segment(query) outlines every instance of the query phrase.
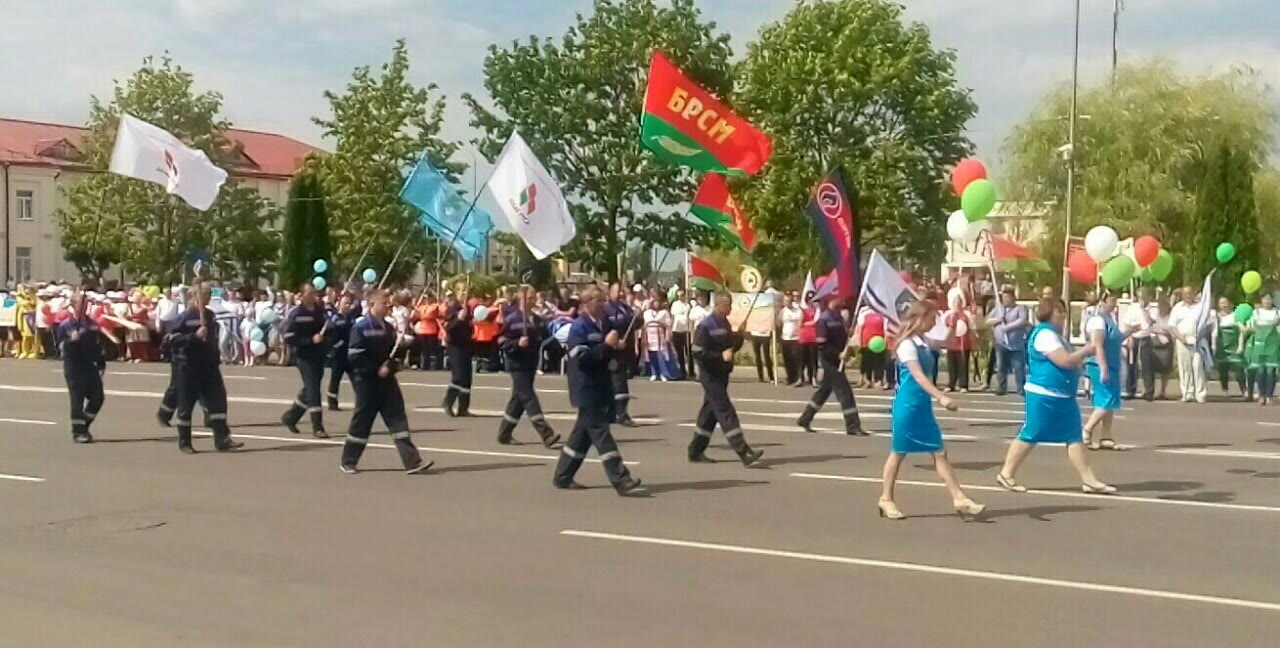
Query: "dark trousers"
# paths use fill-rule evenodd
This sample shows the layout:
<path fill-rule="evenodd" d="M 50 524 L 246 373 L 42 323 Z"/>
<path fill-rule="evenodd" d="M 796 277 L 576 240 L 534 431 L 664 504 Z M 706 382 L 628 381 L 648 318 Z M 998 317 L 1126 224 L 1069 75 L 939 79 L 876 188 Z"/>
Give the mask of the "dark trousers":
<path fill-rule="evenodd" d="M 414 339 L 418 349 L 417 358 L 418 368 L 422 370 L 437 370 L 442 368 L 443 362 L 443 348 L 438 335 L 432 336 L 418 336 Z"/>
<path fill-rule="evenodd" d="M 329 408 L 336 410 L 338 407 L 341 383 L 344 375 L 354 381 L 354 376 L 350 367 L 345 349 L 338 349 L 329 361 L 330 374 L 326 394 Z"/>
<path fill-rule="evenodd" d="M 783 340 L 781 344 L 784 366 L 787 384 L 796 384 L 800 379 L 800 366 L 801 362 L 800 353 L 800 347 L 797 341 L 793 340 Z"/>
<path fill-rule="evenodd" d="M 342 451 L 342 465 L 354 468 L 358 463 L 368 443 L 374 421 L 380 416 L 388 429 L 405 468 L 410 469 L 417 467 L 423 462 L 418 450 L 411 439 L 403 397 L 397 381 L 394 375 L 384 378 L 373 376 L 355 375 L 352 380 L 356 399 L 356 404 Z"/>
<path fill-rule="evenodd" d="M 801 374 L 801 382 L 805 382 L 816 385 L 819 382 L 817 377 L 819 364 L 818 357 L 818 348 L 816 344 L 800 344 Z"/>
<path fill-rule="evenodd" d="M 772 341 L 770 336 L 750 336 L 759 381 L 765 382 L 766 373 L 770 382 L 775 380 L 773 361 Z"/>
<path fill-rule="evenodd" d="M 321 395 L 321 385 L 324 373 L 324 357 L 301 353 L 295 353 L 296 365 L 302 380 L 302 386 L 294 402 L 281 418 L 289 425 L 296 425 L 301 419 L 304 414 L 309 414 L 313 430 L 323 430 L 323 413 Z"/>
<path fill-rule="evenodd" d="M 1026 367 L 1025 352 L 1021 350 L 1008 349 L 1003 347 L 996 347 L 997 376 L 996 393 L 1003 396 L 1007 390 L 1007 382 L 1010 372 L 1014 374 L 1014 391 L 1022 393 L 1025 380 Z"/>
<path fill-rule="evenodd" d="M 882 351 L 878 353 L 870 350 L 869 348 L 863 347 L 860 351 L 860 361 L 861 373 L 864 380 L 868 382 L 879 382 L 885 380 L 885 367 L 887 351 Z"/>
<path fill-rule="evenodd" d="M 948 389 L 953 390 L 958 388 L 967 390 L 969 385 L 969 368 L 968 364 L 970 353 L 969 351 L 960 351 L 948 350 L 947 354 L 948 368 Z"/>
<path fill-rule="evenodd" d="M 860 418 L 853 391 L 845 375 L 836 360 L 824 356 L 820 360 L 823 371 L 822 382 L 810 401 L 806 406 L 798 422 L 801 427 L 808 427 L 833 392 L 842 408 L 842 415 L 848 432 L 852 433 L 862 430 Z"/>
<path fill-rule="evenodd" d="M 697 427 L 688 448 L 688 455 L 691 460 L 701 457 L 709 445 L 715 429 L 719 425 L 732 449 L 745 461 L 751 450 L 745 439 L 737 413 L 728 393 L 728 376 L 711 376 L 704 370 L 700 383 L 703 387 L 704 397 L 696 421 Z"/>
<path fill-rule="evenodd" d="M 230 440 L 230 431 L 227 421 L 227 398 L 224 381 L 217 365 L 196 365 L 178 364 L 175 369 L 175 380 L 177 388 L 177 406 L 175 410 L 175 424 L 178 431 L 178 442 L 180 447 L 190 447 L 192 443 L 192 413 L 197 401 L 205 407 L 208 426 L 213 431 L 215 447 L 220 447 Z"/>
<path fill-rule="evenodd" d="M 566 486 L 571 483 L 584 460 L 590 447 L 594 446 L 601 461 L 608 480 L 616 487 L 628 479 L 630 475 L 610 430 L 610 420 L 612 409 L 609 403 L 596 403 L 583 407 L 579 407 L 577 420 L 573 429 L 563 447 L 554 475 L 554 483 L 559 486 Z"/>
<path fill-rule="evenodd" d="M 1247 394 L 1249 393 L 1245 367 L 1241 365 L 1230 366 L 1224 363 L 1219 363 L 1217 367 L 1219 375 L 1220 385 L 1224 392 L 1228 391 L 1230 379 L 1233 374 L 1239 386 L 1242 394 Z"/>
<path fill-rule="evenodd" d="M 553 338 L 549 338 L 543 341 L 540 350 L 540 367 L 544 372 L 551 373 L 560 373 L 561 365 L 561 361 L 564 355 L 564 350 L 559 341 Z"/>
<path fill-rule="evenodd" d="M 463 415 L 468 413 L 471 400 L 471 393 L 473 373 L 471 348 L 467 347 L 448 345 L 447 351 L 451 373 L 451 379 L 444 398 L 444 407 L 448 412 L 456 402 L 457 408 L 456 413 Z"/>
<path fill-rule="evenodd" d="M 936 385 L 937 383 L 937 379 L 940 363 L 938 362 L 940 357 L 940 351 L 936 350 L 930 350 L 934 362 L 930 377 L 931 381 Z"/>
<path fill-rule="evenodd" d="M 100 411 L 105 399 L 101 375 L 95 366 L 87 367 L 64 367 L 64 375 L 70 400 L 70 414 L 71 430 L 73 435 L 88 435 L 90 426 Z"/>
<path fill-rule="evenodd" d="M 631 397 L 629 389 L 629 382 L 632 360 L 629 355 L 622 355 L 611 361 L 610 368 L 611 380 L 614 397 L 612 421 L 617 422 L 624 422 L 630 419 L 628 411 Z"/>
<path fill-rule="evenodd" d="M 1277 379 L 1277 370 L 1273 368 L 1259 368 L 1251 370 L 1257 396 L 1270 399 L 1274 397 Z"/>
<path fill-rule="evenodd" d="M 500 361 L 498 357 L 498 349 L 495 342 L 490 341 L 486 342 L 475 342 L 474 345 L 473 355 L 476 360 L 477 370 L 484 372 L 495 372 L 499 370 L 500 365 Z"/>
<path fill-rule="evenodd" d="M 58 358 L 60 354 L 58 346 L 55 342 L 54 328 L 41 328 L 36 330 L 38 331 L 38 337 L 42 350 L 42 357 L 46 359 L 51 359 Z"/>
<path fill-rule="evenodd" d="M 509 442 L 522 416 L 527 415 L 539 437 L 547 444 L 554 438 L 554 431 L 547 422 L 534 386 L 536 374 L 533 370 L 510 371 L 512 386 L 512 393 L 503 415 L 503 419 L 499 427 L 499 441 Z"/>
<path fill-rule="evenodd" d="M 177 366 L 170 362 L 170 381 L 162 397 L 162 401 L 158 409 L 158 418 L 162 418 L 166 423 L 172 419 L 178 404 L 178 395 Z M 200 399 L 199 403 L 205 411 L 205 423 L 204 427 L 209 427 L 208 408 L 204 401 Z"/>
<path fill-rule="evenodd" d="M 1140 376 L 1143 384 L 1142 399 L 1149 401 L 1154 401 L 1156 379 L 1153 352 L 1153 342 L 1151 338 L 1132 338 L 1130 349 L 1124 354 L 1128 370 L 1125 374 L 1123 392 L 1132 396 L 1137 394 L 1137 382 Z"/>
<path fill-rule="evenodd" d="M 688 332 L 672 332 L 672 345 L 675 351 L 676 356 L 681 376 L 687 379 L 696 378 L 696 371 L 693 366 L 692 360 L 690 354 L 690 336 Z"/>

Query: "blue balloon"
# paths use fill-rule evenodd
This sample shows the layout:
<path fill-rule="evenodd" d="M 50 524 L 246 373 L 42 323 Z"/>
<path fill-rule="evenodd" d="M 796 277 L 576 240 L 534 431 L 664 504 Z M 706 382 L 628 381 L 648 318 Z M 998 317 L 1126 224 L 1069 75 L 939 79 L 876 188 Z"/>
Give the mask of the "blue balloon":
<path fill-rule="evenodd" d="M 365 283 L 370 284 L 377 280 L 377 273 L 374 269 L 370 268 L 366 268 L 362 274 L 362 278 Z"/>
<path fill-rule="evenodd" d="M 317 259 L 313 264 L 313 268 L 315 273 L 320 274 L 324 273 L 328 268 L 327 262 L 323 259 Z"/>
<path fill-rule="evenodd" d="M 258 320 L 259 325 L 268 326 L 274 323 L 278 319 L 278 314 L 273 308 L 265 310 L 259 315 Z"/>
<path fill-rule="evenodd" d="M 315 289 L 319 290 L 323 290 L 327 286 L 327 282 L 323 276 L 317 276 L 313 278 L 312 283 Z"/>
<path fill-rule="evenodd" d="M 264 333 L 260 327 L 254 327 L 250 332 L 250 337 L 251 341 L 263 341 L 265 336 Z"/>

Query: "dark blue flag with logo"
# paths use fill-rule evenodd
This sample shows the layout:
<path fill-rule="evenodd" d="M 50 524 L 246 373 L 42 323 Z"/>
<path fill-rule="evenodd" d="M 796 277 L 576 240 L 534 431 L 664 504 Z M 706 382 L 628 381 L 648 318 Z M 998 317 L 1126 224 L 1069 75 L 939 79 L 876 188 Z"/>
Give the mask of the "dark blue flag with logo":
<path fill-rule="evenodd" d="M 835 274 L 839 282 L 836 294 L 843 298 L 852 298 L 857 295 L 859 282 L 860 238 L 856 198 L 849 190 L 839 171 L 833 171 L 816 185 L 812 192 L 806 211 L 822 238 L 829 257 L 835 268 Z"/>

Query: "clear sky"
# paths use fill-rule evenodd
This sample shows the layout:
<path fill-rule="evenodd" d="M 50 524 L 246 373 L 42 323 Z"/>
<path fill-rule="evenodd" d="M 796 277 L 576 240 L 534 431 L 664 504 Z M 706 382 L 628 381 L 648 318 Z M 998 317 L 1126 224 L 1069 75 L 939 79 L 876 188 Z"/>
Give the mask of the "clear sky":
<path fill-rule="evenodd" d="M 481 68 L 486 46 L 530 35 L 560 35 L 575 12 L 590 10 L 589 0 L 62 0 L 10 0 L 3 11 L 4 35 L 0 42 L 0 115 L 75 123 L 86 121 L 89 94 L 108 95 L 112 80 L 127 77 L 145 55 L 167 51 L 196 75 L 199 85 L 225 94 L 225 114 L 238 126 L 285 133 L 315 144 L 324 144 L 309 117 L 326 112 L 322 90 L 342 87 L 353 66 L 383 62 L 397 36 L 408 38 L 416 82 L 435 81 L 452 100 L 465 91 L 482 92 Z M 1000 145 L 1012 124 L 1029 111 L 1036 97 L 1071 73 L 1072 0 L 903 0 L 909 17 L 929 25 L 937 45 L 958 51 L 960 84 L 973 89 L 980 113 L 968 126 L 981 156 L 998 165 Z M 1273 86 L 1280 86 L 1280 0 L 1125 0 L 1120 29 L 1121 61 L 1158 56 L 1170 58 L 1191 72 L 1245 64 L 1260 70 Z M 779 19 L 793 3 L 787 0 L 700 0 L 703 13 L 732 35 L 738 56 L 762 24 Z M 1083 0 L 1081 70 L 1085 80 L 1103 79 L 1110 68 L 1112 0 Z M 459 140 L 471 137 L 460 102 L 452 101 L 447 135 Z"/>

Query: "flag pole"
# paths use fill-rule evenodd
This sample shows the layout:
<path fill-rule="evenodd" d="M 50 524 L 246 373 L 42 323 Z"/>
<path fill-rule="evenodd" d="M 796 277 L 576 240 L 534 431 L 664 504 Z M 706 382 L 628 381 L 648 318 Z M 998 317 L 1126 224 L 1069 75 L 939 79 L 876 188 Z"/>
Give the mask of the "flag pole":
<path fill-rule="evenodd" d="M 397 251 L 388 265 L 381 278 L 378 285 L 378 289 L 381 290 L 386 284 L 390 272 L 396 264 L 400 256 L 408 242 L 409 238 L 407 236 L 397 250 Z"/>

